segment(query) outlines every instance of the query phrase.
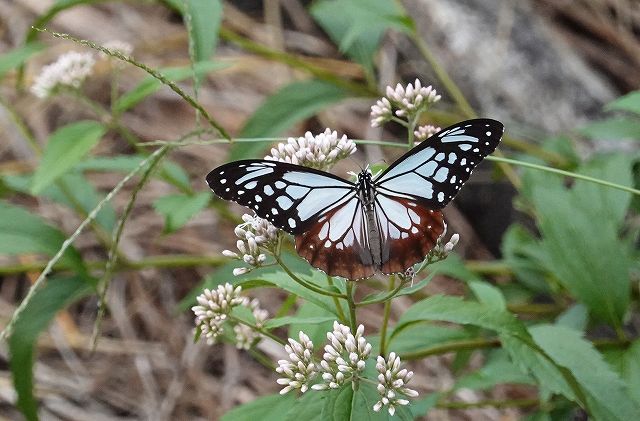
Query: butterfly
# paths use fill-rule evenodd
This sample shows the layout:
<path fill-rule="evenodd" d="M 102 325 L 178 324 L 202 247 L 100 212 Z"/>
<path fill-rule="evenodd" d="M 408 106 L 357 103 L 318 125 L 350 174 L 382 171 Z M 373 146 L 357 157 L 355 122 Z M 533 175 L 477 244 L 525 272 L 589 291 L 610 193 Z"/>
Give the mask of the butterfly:
<path fill-rule="evenodd" d="M 444 219 L 440 210 L 452 200 L 483 158 L 495 150 L 504 132 L 503 124 L 493 119 L 474 119 L 455 124 L 440 131 L 407 152 L 385 170 L 374 177 L 368 168 L 359 173 L 355 183 L 323 171 L 283 162 L 254 159 L 230 162 L 212 170 L 206 177 L 206 181 L 215 194 L 224 199 L 252 208 L 258 216 L 267 220 L 277 227 L 295 236 L 296 251 L 313 266 L 332 276 L 339 276 L 354 280 L 371 276 L 377 271 L 387 274 L 400 273 L 423 259 L 435 245 L 445 226 Z"/>

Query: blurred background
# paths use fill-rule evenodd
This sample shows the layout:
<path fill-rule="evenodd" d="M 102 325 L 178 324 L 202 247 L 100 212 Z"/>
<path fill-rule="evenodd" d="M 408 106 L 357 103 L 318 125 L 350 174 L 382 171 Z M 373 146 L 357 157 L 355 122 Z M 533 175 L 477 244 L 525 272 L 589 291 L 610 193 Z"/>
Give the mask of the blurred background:
<path fill-rule="evenodd" d="M 602 106 L 640 86 L 640 3 L 636 0 L 525 0 L 402 0 L 433 60 L 428 63 L 421 48 L 400 30 L 372 31 L 369 39 L 376 51 L 369 62 L 345 51 L 331 22 L 340 22 L 349 12 L 336 3 L 294 0 L 222 1 L 223 16 L 211 71 L 204 72 L 196 92 L 188 75 L 178 82 L 232 135 L 242 137 L 301 136 L 307 131 L 317 133 L 329 127 L 354 139 L 404 140 L 401 127 L 370 128 L 369 109 L 387 85 L 420 81 L 437 89 L 444 98 L 428 116 L 428 123 L 444 126 L 467 117 L 437 72 L 446 72 L 478 115 L 498 119 L 519 143 L 504 145 L 524 153 L 552 137 L 568 138 L 582 156 L 599 150 L 637 151 L 637 143 L 620 135 L 637 136 L 640 128 L 607 117 Z M 97 349 L 91 354 L 90 342 L 98 302 L 94 294 L 61 311 L 39 339 L 34 379 L 42 418 L 72 420 L 217 419 L 232 407 L 278 390 L 275 373 L 232 344 L 205 345 L 193 342 L 193 316 L 188 309 L 203 280 L 211 277 L 226 262 L 219 252 L 234 247 L 233 229 L 242 208 L 215 202 L 185 217 L 175 217 L 181 202 L 167 210 L 156 199 L 169 195 L 209 195 L 203 177 L 218 164 L 243 156 L 264 157 L 266 143 L 249 150 L 225 145 L 196 145 L 177 148 L 169 154 L 180 184 L 154 177 L 139 193 L 120 242 L 119 252 L 127 262 L 116 266 L 108 298 L 109 310 L 101 329 Z M 90 1 L 0 0 L 0 53 L 5 55 L 22 46 L 33 25 L 103 44 L 116 40 L 131 44 L 135 59 L 155 69 L 190 66 L 188 33 L 179 10 L 181 1 Z M 19 181 L 37 167 L 40 157 L 26 139 L 25 128 L 42 148 L 55 129 L 77 120 L 102 118 L 84 102 L 64 95 L 41 100 L 27 91 L 42 67 L 68 51 L 91 51 L 71 41 L 54 38 L 50 33 L 35 33 L 43 46 L 27 60 L 22 72 L 9 72 L 0 85 L 0 197 L 25 208 L 68 237 L 87 214 L 52 197 L 29 195 Z M 514 220 L 533 227 L 532 220 L 511 206 L 517 190 L 486 162 L 445 212 L 450 232 L 460 232 L 459 255 L 491 273 L 487 263 L 500 258 L 503 233 Z M 128 131 L 110 130 L 92 152 L 95 157 L 139 156 L 153 149 L 134 147 L 127 135 L 140 141 L 177 140 L 203 124 L 202 116 L 167 87 L 159 87 L 119 115 L 119 122 Z M 47 261 L 45 252 L 0 257 L 0 325 L 4 326 Z M 422 393 L 448 389 L 455 382 L 457 359 L 448 353 L 413 363 L 415 387 Z M 343 81 L 342 92 L 299 90 L 299 113 L 273 105 L 270 113 L 254 114 L 271 96 L 293 83 L 307 81 L 311 75 L 328 75 L 330 80 Z M 462 408 L 439 407 L 428 413 L 429 420 L 520 420 L 529 408 Z M 99 226 L 82 234 L 74 245 L 90 267 L 100 271 L 108 257 L 104 242 L 111 232 Z M 122 179 L 123 172 L 109 170 L 105 161 L 86 163 L 85 184 L 92 187 L 80 197 L 103 196 Z M 20 419 L 5 344 L 0 345 L 0 419 Z M 110 107 L 112 69 L 105 59 L 98 61 L 83 90 L 95 103 Z M 459 389 L 453 397 L 461 402 L 535 396 L 531 386 L 502 385 L 488 390 Z M 401 150 L 361 145 L 354 159 L 360 163 L 394 160 Z M 118 73 L 119 89 L 126 92 L 138 87 L 148 75 L 127 64 Z M 108 227 L 121 214 L 133 191 L 127 185 L 102 215 Z M 427 293 L 463 294 L 462 282 L 440 275 L 427 288 Z M 273 313 L 285 295 L 272 288 L 253 293 Z M 381 322 L 380 308 L 366 307 L 358 317 L 371 330 Z M 266 340 L 258 346 L 261 352 L 275 362 L 284 351 Z M 403 296 L 393 302 L 392 317 L 396 319 L 413 301 Z M 342 176 L 357 167 L 347 159 L 333 171 Z M 482 357 L 476 355 L 468 364 L 477 366 Z M 304 112 L 305 100 L 316 103 Z M 499 270 L 493 275 L 499 284 L 502 275 Z"/>

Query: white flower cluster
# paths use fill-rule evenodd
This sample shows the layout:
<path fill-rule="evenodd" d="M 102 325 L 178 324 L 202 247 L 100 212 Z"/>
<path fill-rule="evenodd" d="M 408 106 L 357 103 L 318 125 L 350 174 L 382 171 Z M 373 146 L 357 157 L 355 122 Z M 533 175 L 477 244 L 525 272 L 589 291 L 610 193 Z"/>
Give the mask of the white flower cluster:
<path fill-rule="evenodd" d="M 432 86 L 423 87 L 417 78 L 414 84 L 409 84 L 405 87 L 398 83 L 395 89 L 387 85 L 386 96 L 377 101 L 377 103 L 371 107 L 371 126 L 377 127 L 390 120 L 395 116 L 409 120 L 430 105 L 440 100 L 441 97 Z"/>
<path fill-rule="evenodd" d="M 374 411 L 379 412 L 386 405 L 389 413 L 393 417 L 397 406 L 402 405 L 408 405 L 409 401 L 401 396 L 412 397 L 418 397 L 418 392 L 405 386 L 413 376 L 413 372 L 406 369 L 400 369 L 401 363 L 400 358 L 392 351 L 386 359 L 382 356 L 378 356 L 376 366 L 378 373 L 378 384 L 377 389 L 380 395 L 380 399 L 373 407 Z"/>
<path fill-rule="evenodd" d="M 419 142 L 423 141 L 427 139 L 433 135 L 441 131 L 441 128 L 436 126 L 430 125 L 424 125 L 418 127 L 414 132 L 415 139 Z"/>
<path fill-rule="evenodd" d="M 268 316 L 268 312 L 260 307 L 259 301 L 255 299 L 251 300 L 240 295 L 242 290 L 240 286 L 234 287 L 229 282 L 219 286 L 214 290 L 205 289 L 203 293 L 196 298 L 198 305 L 191 307 L 196 317 L 195 321 L 196 327 L 206 339 L 208 344 L 212 345 L 223 332 L 223 324 L 234 307 L 242 305 L 251 309 L 256 322 L 256 328 L 262 328 Z M 248 325 L 238 324 L 233 328 L 236 335 L 236 346 L 240 349 L 248 349 L 262 336 Z"/>
<path fill-rule="evenodd" d="M 341 324 L 336 321 L 333 326 L 333 331 L 327 333 L 328 344 L 324 348 L 323 358 L 319 362 L 313 357 L 314 345 L 304 332 L 299 332 L 299 342 L 289 337 L 285 350 L 289 356 L 289 360 L 279 360 L 276 372 L 284 376 L 276 381 L 285 387 L 279 393 L 284 394 L 294 389 L 298 389 L 303 393 L 310 389 L 317 390 L 337 389 L 350 380 L 353 388 L 365 369 L 366 361 L 370 355 L 372 347 L 363 336 L 364 330 L 363 325 L 359 325 L 354 335 L 348 327 Z M 379 401 L 372 408 L 377 412 L 384 406 L 388 406 L 389 414 L 394 415 L 397 405 L 407 405 L 408 401 L 403 397 L 415 397 L 419 395 L 415 390 L 405 387 L 414 373 L 400 368 L 400 358 L 393 352 L 386 358 L 378 357 L 376 367 L 379 373 L 377 389 L 381 396 Z M 319 373 L 323 379 L 320 383 L 312 384 Z"/>
<path fill-rule="evenodd" d="M 285 376 L 278 379 L 277 383 L 285 386 L 279 393 L 284 394 L 293 389 L 298 389 L 303 393 L 308 390 L 311 382 L 317 373 L 316 364 L 313 358 L 313 343 L 305 333 L 299 332 L 299 342 L 291 338 L 288 339 L 289 344 L 285 345 L 285 350 L 289 355 L 289 360 L 278 360 L 279 367 L 276 368 L 276 372 Z"/>
<path fill-rule="evenodd" d="M 271 250 L 277 243 L 278 233 L 278 229 L 268 221 L 257 216 L 253 216 L 245 213 L 242 217 L 244 222 L 236 227 L 234 231 L 238 238 L 236 245 L 241 254 L 228 250 L 224 250 L 222 255 L 241 260 L 251 267 L 243 267 L 234 269 L 233 274 L 237 276 L 247 273 L 253 268 L 261 266 L 266 260 L 266 256 L 261 249 Z"/>
<path fill-rule="evenodd" d="M 276 147 L 271 149 L 271 154 L 264 159 L 290 163 L 328 171 L 336 162 L 349 156 L 356 151 L 356 147 L 355 143 L 344 135 L 338 139 L 337 131 L 332 131 L 327 128 L 324 132 L 314 136 L 311 132 L 306 132 L 304 137 L 295 138 L 289 137 L 287 143 L 279 143 Z"/>
<path fill-rule="evenodd" d="M 40 98 L 46 98 L 55 93 L 56 89 L 63 86 L 77 88 L 79 88 L 86 78 L 91 74 L 95 61 L 93 54 L 71 51 L 60 56 L 55 62 L 43 67 L 31 87 L 31 92 L 36 96 Z"/>
<path fill-rule="evenodd" d="M 349 327 L 340 324 L 336 321 L 333 326 L 333 331 L 327 333 L 327 338 L 329 342 L 325 347 L 322 361 L 320 361 L 320 365 L 322 373 L 322 378 L 324 382 L 313 386 L 313 390 L 324 390 L 330 388 L 337 388 L 346 381 L 356 378 L 365 368 L 366 360 L 370 355 L 372 347 L 363 336 L 364 329 L 364 325 L 359 325 L 354 336 Z"/>

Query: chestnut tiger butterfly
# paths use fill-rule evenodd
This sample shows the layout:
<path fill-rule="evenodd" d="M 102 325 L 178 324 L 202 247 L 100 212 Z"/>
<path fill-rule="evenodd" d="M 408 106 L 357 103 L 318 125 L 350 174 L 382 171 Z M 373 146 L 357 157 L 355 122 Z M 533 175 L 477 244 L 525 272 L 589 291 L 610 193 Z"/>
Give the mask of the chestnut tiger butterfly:
<path fill-rule="evenodd" d="M 254 159 L 231 162 L 212 170 L 206 177 L 206 181 L 215 194 L 222 198 L 252 208 L 259 217 L 266 219 L 279 228 L 295 236 L 296 251 L 313 266 L 330 275 L 354 279 L 369 277 L 377 271 L 387 274 L 402 272 L 423 259 L 435 245 L 445 226 L 441 209 L 451 201 L 483 158 L 495 150 L 504 132 L 504 127 L 500 122 L 490 119 L 474 119 L 455 124 L 440 131 L 407 152 L 374 178 L 368 168 L 359 173 L 355 183 L 323 171 L 283 162 Z"/>

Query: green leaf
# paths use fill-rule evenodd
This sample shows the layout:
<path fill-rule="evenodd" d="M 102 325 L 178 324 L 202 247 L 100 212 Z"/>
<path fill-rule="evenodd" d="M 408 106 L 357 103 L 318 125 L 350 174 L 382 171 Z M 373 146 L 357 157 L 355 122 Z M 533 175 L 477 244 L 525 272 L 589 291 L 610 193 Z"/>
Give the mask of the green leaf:
<path fill-rule="evenodd" d="M 583 305 L 578 303 L 572 306 L 557 317 L 556 325 L 566 327 L 583 333 L 586 329 L 588 324 L 588 309 Z"/>
<path fill-rule="evenodd" d="M 191 58 L 196 62 L 202 62 L 208 60 L 212 56 L 216 46 L 218 38 L 218 34 L 223 12 L 220 0 L 187 0 L 186 5 L 185 17 L 188 15 L 189 22 L 188 27 L 193 57 Z"/>
<path fill-rule="evenodd" d="M 265 328 L 271 329 L 283 326 L 294 324 L 301 324 L 310 325 L 323 324 L 327 322 L 332 322 L 335 320 L 335 316 L 325 316 L 309 317 L 287 316 L 269 319 L 265 324 Z"/>
<path fill-rule="evenodd" d="M 277 394 L 262 397 L 245 404 L 232 409 L 220 418 L 220 421 L 255 420 L 266 421 L 281 421 L 283 414 L 287 413 L 292 408 L 295 403 L 295 397 L 293 393 L 283 395 Z"/>
<path fill-rule="evenodd" d="M 174 232 L 185 224 L 195 215 L 207 206 L 212 196 L 207 192 L 203 192 L 192 196 L 181 194 L 169 195 L 161 197 L 155 200 L 153 204 L 155 210 L 165 217 L 165 225 L 164 232 L 169 233 Z"/>
<path fill-rule="evenodd" d="M 322 393 L 315 393 L 311 392 L 304 394 L 296 400 L 292 408 L 284 415 L 284 421 L 297 421 L 301 420 L 308 421 L 323 421 L 322 414 L 322 409 L 324 405 L 325 395 Z"/>
<path fill-rule="evenodd" d="M 546 251 L 538 240 L 534 238 L 530 232 L 520 225 L 512 224 L 503 236 L 501 248 L 504 260 L 515 273 L 518 280 L 528 288 L 535 292 L 544 293 L 549 293 L 550 289 L 545 279 L 547 273 L 544 262 L 548 260 Z"/>
<path fill-rule="evenodd" d="M 629 303 L 629 279 L 628 272 L 630 265 L 629 251 L 625 244 L 619 241 L 618 232 L 630 200 L 631 194 L 577 180 L 573 189 L 565 189 L 559 181 L 546 175 L 529 173 L 532 182 L 531 200 L 539 217 L 538 223 L 543 238 L 541 244 L 546 252 L 545 265 L 571 293 L 587 305 L 592 313 L 602 320 L 615 325 L 619 325 Z M 580 172 L 621 184 L 630 184 L 630 161 L 628 157 L 618 155 L 596 160 L 581 168 Z M 605 281 L 607 286 L 607 294 L 602 294 L 602 286 Z"/>
<path fill-rule="evenodd" d="M 395 297 L 410 295 L 424 288 L 434 277 L 435 273 L 430 273 L 426 278 L 414 284 L 403 288 L 398 291 L 394 296 Z M 375 301 L 383 297 L 385 297 L 390 293 L 387 291 L 367 295 L 359 304 L 362 305 L 366 305 Z"/>
<path fill-rule="evenodd" d="M 579 129 L 580 133 L 590 138 L 597 139 L 617 140 L 626 139 L 640 139 L 640 123 L 637 118 L 623 117 L 614 117 L 591 123 Z"/>
<path fill-rule="evenodd" d="M 63 127 L 55 131 L 50 137 L 47 142 L 42 159 L 34 175 L 31 190 L 33 194 L 38 194 L 46 187 L 69 170 L 87 154 L 100 140 L 106 131 L 106 128 L 100 123 L 93 121 L 80 121 Z"/>
<path fill-rule="evenodd" d="M 431 409 L 435 408 L 442 394 L 435 392 L 437 393 L 432 393 L 423 398 L 411 403 L 410 409 L 415 419 L 426 416 Z"/>
<path fill-rule="evenodd" d="M 151 76 L 147 76 L 133 89 L 119 97 L 114 106 L 114 112 L 121 113 L 130 109 L 155 92 L 164 86 L 162 82 Z M 176 82 L 184 80 L 194 76 L 198 77 L 215 70 L 219 70 L 228 66 L 227 64 L 218 62 L 208 61 L 196 63 L 192 66 L 177 67 L 161 69 L 160 73 L 170 80 Z"/>
<path fill-rule="evenodd" d="M 637 406 L 640 405 L 640 339 L 636 339 L 628 349 L 624 353 L 622 357 L 622 369 L 621 376 L 626 383 L 629 391 Z"/>
<path fill-rule="evenodd" d="M 321 110 L 347 97 L 347 93 L 337 86 L 318 80 L 308 80 L 310 81 L 295 82 L 285 86 L 267 98 L 246 123 L 239 137 L 249 138 L 256 137 L 271 137 L 279 135 L 296 123 L 309 117 Z M 234 160 L 256 156 L 266 149 L 266 144 L 259 142 L 236 142 L 231 147 L 229 159 Z"/>
<path fill-rule="evenodd" d="M 71 209 L 78 207 L 87 215 L 93 210 L 102 198 L 92 185 L 82 174 L 72 171 L 62 176 L 57 183 L 47 187 L 39 194 L 58 203 L 63 204 Z M 15 191 L 26 194 L 30 194 L 30 187 L 32 183 L 32 176 L 6 176 L 2 179 L 8 187 Z M 96 216 L 96 222 L 104 229 L 109 232 L 113 229 L 116 218 L 115 210 L 108 202 Z"/>
<path fill-rule="evenodd" d="M 350 384 L 338 389 L 334 389 L 324 392 L 325 396 L 324 405 L 322 409 L 321 416 L 323 420 L 332 421 L 347 420 L 351 420 L 352 413 L 351 408 L 353 396 L 353 391 Z"/>
<path fill-rule="evenodd" d="M 455 384 L 454 389 L 468 388 L 475 390 L 484 390 L 492 388 L 499 384 L 534 384 L 533 378 L 522 373 L 522 371 L 509 360 L 505 352 L 499 350 L 492 353 L 486 363 L 479 369 L 472 373 L 462 377 Z"/>
<path fill-rule="evenodd" d="M 333 321 L 336 320 L 336 315 L 329 311 L 310 302 L 304 301 L 300 306 L 296 314 L 298 318 L 298 322 L 290 324 L 287 337 L 298 338 L 299 331 L 302 331 L 309 336 L 310 339 L 314 344 L 319 345 L 326 341 L 326 333 L 332 330 Z M 308 324 L 300 321 L 307 318 L 322 318 L 331 319 L 321 323 Z"/>
<path fill-rule="evenodd" d="M 40 217 L 32 214 L 22 208 L 0 201 L 0 254 L 17 255 L 31 253 L 41 253 L 52 257 L 57 253 L 65 239 L 65 234 L 45 223 Z M 86 272 L 81 256 L 74 248 L 70 246 L 63 255 L 61 263 L 72 265 L 79 272 Z"/>
<path fill-rule="evenodd" d="M 540 325 L 530 329 L 533 339 L 557 364 L 571 371 L 585 393 L 591 415 L 597 420 L 626 420 L 635 419 L 640 412 L 640 407 L 630 397 L 628 389 L 624 383 L 610 368 L 603 360 L 601 355 L 596 351 L 591 343 L 583 339 L 579 332 L 565 327 L 548 325 Z"/>
<path fill-rule="evenodd" d="M 466 330 L 456 326 L 452 326 L 448 327 L 435 325 L 430 325 L 423 323 L 415 323 L 401 330 L 393 339 L 391 349 L 398 354 L 403 354 L 440 346 L 453 342 L 470 339 L 474 336 Z"/>
<path fill-rule="evenodd" d="M 30 57 L 44 48 L 43 44 L 35 42 L 32 42 L 0 55 L 0 80 L 11 70 L 23 65 Z"/>
<path fill-rule="evenodd" d="M 640 91 L 637 90 L 629 93 L 623 96 L 618 98 L 605 106 L 604 109 L 608 111 L 617 110 L 627 111 L 635 113 L 640 115 Z"/>
<path fill-rule="evenodd" d="M 345 54 L 362 65 L 371 79 L 374 74 L 374 57 L 383 34 L 389 29 L 392 28 L 409 33 L 414 31 L 414 25 L 410 18 L 402 14 L 402 10 L 393 2 L 385 0 L 323 0 L 315 2 L 311 10 L 313 16 Z"/>
<path fill-rule="evenodd" d="M 12 334 L 9 339 L 10 365 L 14 386 L 18 396 L 17 405 L 27 420 L 37 420 L 37 402 L 33 394 L 33 371 L 35 347 L 38 336 L 45 329 L 57 312 L 80 298 L 89 294 L 92 290 L 89 284 L 80 277 L 66 278 L 58 278 L 54 277 L 47 282 L 44 287 L 36 292 L 29 304 L 17 320 Z"/>
<path fill-rule="evenodd" d="M 562 394 L 569 399 L 574 401 L 578 400 L 570 375 L 562 372 L 535 345 L 522 323 L 507 311 L 499 310 L 480 303 L 464 301 L 459 297 L 439 296 L 432 296 L 415 304 L 406 311 L 398 322 L 391 336 L 393 338 L 413 323 L 424 321 L 443 321 L 476 326 L 492 330 L 497 332 L 503 347 L 508 351 L 513 361 L 523 372 L 532 374 L 537 380 L 539 385 L 553 392 Z"/>

